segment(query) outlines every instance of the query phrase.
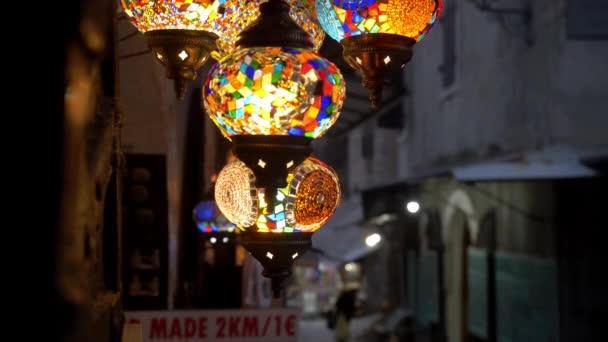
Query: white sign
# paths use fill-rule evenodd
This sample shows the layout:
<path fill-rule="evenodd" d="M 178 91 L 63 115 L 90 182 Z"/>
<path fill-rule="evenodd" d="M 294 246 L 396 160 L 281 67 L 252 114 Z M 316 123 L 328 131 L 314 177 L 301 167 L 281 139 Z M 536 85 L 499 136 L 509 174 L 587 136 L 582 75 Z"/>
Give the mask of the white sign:
<path fill-rule="evenodd" d="M 125 312 L 127 322 L 138 322 L 142 325 L 144 342 L 161 341 L 188 341 L 192 342 L 205 341 L 250 342 L 295 342 L 297 338 L 297 332 L 299 311 L 292 309 L 263 309 L 261 310 L 218 310 L 208 311 L 192 310 L 170 311 L 129 311 Z"/>

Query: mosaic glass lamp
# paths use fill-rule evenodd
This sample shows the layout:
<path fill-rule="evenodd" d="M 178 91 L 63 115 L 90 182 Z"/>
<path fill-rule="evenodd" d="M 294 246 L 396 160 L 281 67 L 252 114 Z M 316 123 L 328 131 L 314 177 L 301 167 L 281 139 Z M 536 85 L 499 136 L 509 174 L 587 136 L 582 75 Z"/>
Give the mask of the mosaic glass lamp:
<path fill-rule="evenodd" d="M 268 189 L 257 187 L 255 174 L 246 164 L 239 160 L 232 161 L 219 173 L 215 188 L 215 196 L 218 207 L 228 220 L 236 224 L 237 228 L 242 231 L 242 242 L 249 252 L 264 265 L 264 275 L 272 279 L 273 291 L 277 297 L 282 282 L 290 273 L 290 266 L 296 258 L 310 248 L 312 233 L 320 228 L 331 216 L 339 204 L 341 193 L 338 178 L 334 171 L 318 159 L 309 158 L 289 172 L 285 180 L 285 187 L 277 189 Z M 269 191 L 272 196 L 268 196 Z"/>
<path fill-rule="evenodd" d="M 381 90 L 384 77 L 397 72 L 407 64 L 412 56 L 412 48 L 414 44 L 422 40 L 431 29 L 440 16 L 443 6 L 443 0 L 315 0 L 316 11 L 319 22 L 328 35 L 343 45 L 343 55 L 347 63 L 363 76 L 363 85 L 370 90 L 370 99 L 373 108 L 381 98 Z"/>
<path fill-rule="evenodd" d="M 206 200 L 197 204 L 193 210 L 192 217 L 193 215 L 193 220 L 200 231 L 204 233 L 231 232 L 235 230 L 235 225 L 230 222 L 228 222 L 219 210 L 214 200 Z"/>
<path fill-rule="evenodd" d="M 278 297 L 295 259 L 309 249 L 313 232 L 322 226 L 338 204 L 340 193 L 336 174 L 320 161 L 310 158 L 312 140 L 322 136 L 337 119 L 345 96 L 345 83 L 337 67 L 314 52 L 314 44 L 307 32 L 289 15 L 290 5 L 282 0 L 270 0 L 260 5 L 260 16 L 239 36 L 234 53 L 223 58 L 210 72 L 204 86 L 202 95 L 207 112 L 224 136 L 232 141 L 234 154 L 238 160 L 227 165 L 217 178 L 215 192 L 216 203 L 228 220 L 236 224 L 242 232 L 241 243 L 264 267 L 263 275 L 270 278 L 274 296 Z"/>
<path fill-rule="evenodd" d="M 259 4 L 267 0 L 121 0 L 122 7 L 134 26 L 146 36 L 148 44 L 161 64 L 165 66 L 168 78 L 175 80 L 177 97 L 183 99 L 186 82 L 197 78 L 197 71 L 212 54 L 215 58 L 233 53 L 238 35 L 259 16 Z M 312 38 L 315 50 L 318 51 L 326 35 L 317 22 L 313 0 L 288 0 L 290 7 L 289 14 Z"/>
<path fill-rule="evenodd" d="M 235 135 L 288 135 L 315 138 L 322 136 L 337 119 L 344 98 L 345 90 L 344 82 L 338 68 L 332 63 L 310 50 L 290 47 L 254 47 L 240 49 L 223 59 L 213 67 L 207 80 L 204 91 L 205 105 L 211 118 L 225 136 L 229 138 Z"/>
<path fill-rule="evenodd" d="M 157 58 L 165 67 L 168 78 L 175 80 L 177 98 L 183 99 L 186 82 L 197 78 L 197 70 L 205 63 L 212 51 L 216 50 L 216 42 L 224 27 L 228 27 L 232 17 L 237 16 L 238 4 L 235 0 L 121 0 L 122 7 L 132 23 L 139 31 L 145 34 L 147 42 Z"/>
<path fill-rule="evenodd" d="M 281 0 L 271 0 L 260 5 L 260 17 L 239 35 L 236 52 L 222 59 L 210 72 L 203 88 L 203 99 L 207 112 L 224 136 L 233 141 L 233 153 L 254 172 L 258 188 L 273 189 L 284 188 L 288 172 L 306 159 L 311 154 L 311 141 L 323 135 L 337 119 L 345 97 L 345 84 L 337 66 L 312 51 L 314 45 L 310 37 L 289 15 L 290 6 Z"/>
<path fill-rule="evenodd" d="M 241 32 L 245 29 L 260 16 L 259 5 L 267 0 L 233 0 L 238 8 L 239 14 L 232 17 L 230 23 L 224 26 L 219 34 L 220 37 L 218 41 L 219 55 L 223 57 L 232 53 L 236 50 L 236 43 Z M 311 37 L 314 47 L 314 51 L 318 51 L 323 43 L 325 37 L 325 33 L 317 21 L 315 11 L 314 0 L 285 0 L 289 7 L 289 16 Z"/>

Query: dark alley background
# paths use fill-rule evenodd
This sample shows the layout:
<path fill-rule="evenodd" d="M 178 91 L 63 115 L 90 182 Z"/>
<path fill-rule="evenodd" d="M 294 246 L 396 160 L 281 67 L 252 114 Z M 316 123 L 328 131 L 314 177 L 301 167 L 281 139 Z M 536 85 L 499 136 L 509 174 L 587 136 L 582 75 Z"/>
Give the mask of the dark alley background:
<path fill-rule="evenodd" d="M 203 200 L 212 200 L 214 180 L 229 158 L 230 146 L 201 108 L 201 86 L 213 62 L 208 62 L 189 85 L 183 102 L 176 99 L 173 86 L 138 32 L 128 21 L 116 2 L 91 0 L 66 2 L 56 50 L 43 67 L 52 71 L 42 84 L 48 98 L 40 115 L 48 137 L 37 153 L 49 158 L 43 169 L 45 191 L 36 193 L 50 212 L 38 240 L 40 290 L 33 302 L 43 302 L 50 340 L 79 341 L 121 341 L 126 312 L 144 310 L 265 309 L 278 306 L 299 309 L 299 341 L 334 341 L 337 330 L 331 319 L 339 297 L 349 289 L 355 292 L 350 332 L 352 341 L 425 341 L 450 342 L 605 341 L 608 312 L 608 281 L 605 275 L 608 137 L 608 2 L 595 0 L 446 0 L 442 17 L 422 43 L 416 45 L 414 57 L 403 71 L 385 82 L 379 109 L 372 111 L 360 78 L 344 61 L 340 44 L 327 36 L 319 53 L 339 66 L 347 84 L 346 101 L 336 125 L 314 144 L 314 154 L 336 170 L 342 186 L 342 202 L 332 217 L 313 237 L 313 249 L 296 261 L 282 302 L 271 301 L 268 279 L 262 278 L 260 266 L 239 244 L 238 234 L 225 232 L 212 235 L 201 232 L 193 220 L 193 208 Z"/>

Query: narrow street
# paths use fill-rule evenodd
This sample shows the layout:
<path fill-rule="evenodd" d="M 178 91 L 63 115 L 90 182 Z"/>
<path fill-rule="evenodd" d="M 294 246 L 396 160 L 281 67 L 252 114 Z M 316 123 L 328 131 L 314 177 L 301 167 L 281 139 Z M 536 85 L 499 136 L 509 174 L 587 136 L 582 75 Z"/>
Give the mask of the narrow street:
<path fill-rule="evenodd" d="M 321 318 L 316 318 L 312 319 L 304 319 L 300 320 L 298 341 L 305 342 L 309 341 L 320 342 L 331 342 L 335 341 L 334 334 L 334 330 L 328 329 L 325 319 Z M 357 317 L 352 320 L 350 325 L 351 331 L 351 341 L 364 341 L 362 337 L 366 330 L 368 330 L 379 317 L 379 315 L 367 315 L 369 316 Z"/>
<path fill-rule="evenodd" d="M 607 342 L 608 278 L 604 274 L 608 243 L 606 196 L 608 192 L 608 0 L 76 0 L 36 2 L 25 21 L 42 38 L 16 52 L 25 67 L 5 65 L 31 86 L 14 87 L 24 112 L 5 116 L 25 118 L 17 137 L 5 162 L 25 177 L 7 183 L 24 186 L 8 199 L 10 212 L 17 203 L 24 238 L 9 238 L 5 244 L 17 247 L 4 278 L 21 289 L 9 292 L 23 311 L 35 307 L 35 320 L 18 318 L 26 328 L 13 328 L 18 340 L 80 342 Z M 43 221 L 42 228 L 28 226 L 30 216 Z M 335 324 L 324 313 L 338 312 Z"/>

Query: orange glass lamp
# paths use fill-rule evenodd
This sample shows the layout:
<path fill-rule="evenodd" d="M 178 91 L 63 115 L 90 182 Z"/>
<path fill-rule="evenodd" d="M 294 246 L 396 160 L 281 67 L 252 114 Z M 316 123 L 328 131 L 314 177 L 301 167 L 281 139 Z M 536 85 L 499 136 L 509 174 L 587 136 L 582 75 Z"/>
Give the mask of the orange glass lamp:
<path fill-rule="evenodd" d="M 215 193 L 216 202 L 222 213 L 242 231 L 241 238 L 244 246 L 264 267 L 263 275 L 270 278 L 275 297 L 279 296 L 283 282 L 290 274 L 293 261 L 311 247 L 312 234 L 328 220 L 338 206 L 341 195 L 340 186 L 336 173 L 319 159 L 309 158 L 289 172 L 285 180 L 286 186 L 278 189 L 268 189 L 257 187 L 255 174 L 246 164 L 239 160 L 232 161 L 221 171 L 216 182 Z"/>
<path fill-rule="evenodd" d="M 414 44 L 422 40 L 440 17 L 443 6 L 443 0 L 315 0 L 317 17 L 325 32 L 331 37 L 343 45 L 343 55 L 348 64 L 363 77 L 363 85 L 370 90 L 370 101 L 374 109 L 380 100 L 383 79 L 388 75 L 398 72 L 410 61 Z"/>
<path fill-rule="evenodd" d="M 168 79 L 174 79 L 178 98 L 183 99 L 186 82 L 197 78 L 197 70 L 201 68 L 211 55 L 217 58 L 232 53 L 235 49 L 235 43 L 240 33 L 259 16 L 259 5 L 267 0 L 121 0 L 122 7 L 132 23 L 141 32 L 145 34 L 149 46 L 153 50 L 158 61 L 165 66 Z M 326 35 L 317 22 L 312 0 L 288 0 L 290 5 L 289 16 L 312 37 L 315 50 L 319 49 Z"/>
<path fill-rule="evenodd" d="M 165 66 L 167 78 L 175 80 L 175 87 L 177 98 L 184 99 L 186 82 L 197 78 L 197 71 L 206 61 L 212 52 L 217 49 L 216 42 L 223 27 L 229 26 L 231 18 L 237 15 L 237 2 L 230 0 L 121 0 L 122 7 L 132 23 L 140 32 L 144 33 L 149 46 L 153 51 L 158 61 Z"/>

